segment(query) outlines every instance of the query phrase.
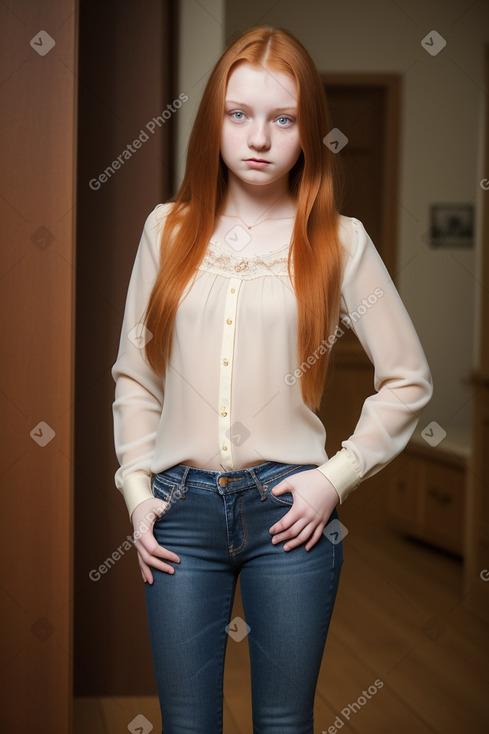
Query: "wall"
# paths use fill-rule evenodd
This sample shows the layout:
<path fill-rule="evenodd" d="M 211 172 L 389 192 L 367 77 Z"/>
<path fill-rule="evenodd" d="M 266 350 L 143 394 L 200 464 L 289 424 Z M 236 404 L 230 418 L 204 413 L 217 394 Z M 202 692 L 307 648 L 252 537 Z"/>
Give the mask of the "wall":
<path fill-rule="evenodd" d="M 73 407 L 75 248 L 74 232 L 77 46 L 77 19 L 75 2 L 37 4 L 24 0 L 0 5 L 0 26 L 3 31 L 0 79 L 2 174 L 0 203 L 1 231 L 1 303 L 0 314 L 3 350 L 1 365 L 0 411 L 2 416 L 0 467 L 2 518 L 2 562 L 0 592 L 2 643 L 0 653 L 1 731 L 62 733 L 70 731 L 72 666 L 73 458 Z"/>
<path fill-rule="evenodd" d="M 188 139 L 201 97 L 210 72 L 221 54 L 224 46 L 225 17 L 224 19 L 225 4 L 224 0 L 208 0 L 204 3 L 193 0 L 179 0 L 179 46 L 178 91 L 186 93 L 190 99 L 180 111 L 177 121 L 178 129 L 177 136 L 176 185 L 180 185 L 185 169 L 186 151 Z"/>

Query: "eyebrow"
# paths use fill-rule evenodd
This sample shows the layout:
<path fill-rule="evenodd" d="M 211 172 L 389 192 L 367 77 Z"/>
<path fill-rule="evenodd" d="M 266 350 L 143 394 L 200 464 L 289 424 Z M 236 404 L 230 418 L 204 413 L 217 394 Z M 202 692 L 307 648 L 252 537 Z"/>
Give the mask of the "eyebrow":
<path fill-rule="evenodd" d="M 289 106 L 287 107 L 282 107 L 272 110 L 273 113 L 284 112 L 297 112 L 297 106 Z M 250 106 L 245 103 L 232 100 L 226 99 L 225 104 L 235 105 L 239 107 L 245 107 L 249 108 Z"/>

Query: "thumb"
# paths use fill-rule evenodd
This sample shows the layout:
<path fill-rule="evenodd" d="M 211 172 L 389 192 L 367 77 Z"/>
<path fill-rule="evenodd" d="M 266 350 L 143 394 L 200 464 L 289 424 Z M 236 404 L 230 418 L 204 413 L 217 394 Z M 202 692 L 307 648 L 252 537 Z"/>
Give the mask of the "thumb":
<path fill-rule="evenodd" d="M 279 495 L 287 491 L 290 491 L 291 487 L 288 484 L 287 480 L 283 480 L 277 484 L 271 491 L 274 495 Z"/>

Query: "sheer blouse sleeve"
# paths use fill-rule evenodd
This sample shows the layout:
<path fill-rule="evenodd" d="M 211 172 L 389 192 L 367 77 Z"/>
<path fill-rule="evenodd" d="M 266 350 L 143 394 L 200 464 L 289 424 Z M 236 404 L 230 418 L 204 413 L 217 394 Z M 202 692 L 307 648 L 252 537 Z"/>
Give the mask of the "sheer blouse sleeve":
<path fill-rule="evenodd" d="M 168 205 L 158 204 L 146 219 L 134 262 L 127 293 L 117 358 L 111 370 L 115 385 L 115 398 L 112 406 L 115 450 L 120 466 L 115 475 L 115 485 L 123 494 L 130 517 L 137 504 L 153 496 L 151 488 L 151 462 L 164 399 L 164 387 L 162 378 L 158 377 L 146 361 L 144 345 L 152 335 L 141 322 L 159 269 L 159 241 L 157 224 Z"/>
<path fill-rule="evenodd" d="M 416 427 L 422 410 L 431 398 L 433 389 L 431 375 L 423 349 L 412 322 L 380 256 L 361 222 L 353 218 L 342 217 L 348 253 L 342 282 L 340 319 L 346 322 L 357 336 L 374 367 L 374 393 L 365 400 L 353 434 L 343 440 L 339 451 L 318 468 L 333 484 L 342 503 L 361 481 L 377 473 L 403 450 Z"/>

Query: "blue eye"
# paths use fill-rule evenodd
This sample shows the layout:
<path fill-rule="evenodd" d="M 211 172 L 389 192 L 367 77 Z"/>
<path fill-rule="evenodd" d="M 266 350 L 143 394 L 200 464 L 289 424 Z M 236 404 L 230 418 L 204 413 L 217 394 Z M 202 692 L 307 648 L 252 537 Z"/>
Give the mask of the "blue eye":
<path fill-rule="evenodd" d="M 277 120 L 279 124 L 279 126 L 285 127 L 286 126 L 290 123 L 292 124 L 293 120 L 287 116 L 280 116 Z"/>
<path fill-rule="evenodd" d="M 244 113 L 240 111 L 236 111 L 231 113 L 231 116 L 235 118 L 233 119 L 240 120 L 244 118 Z M 242 117 L 236 117 L 237 115 Z"/>

